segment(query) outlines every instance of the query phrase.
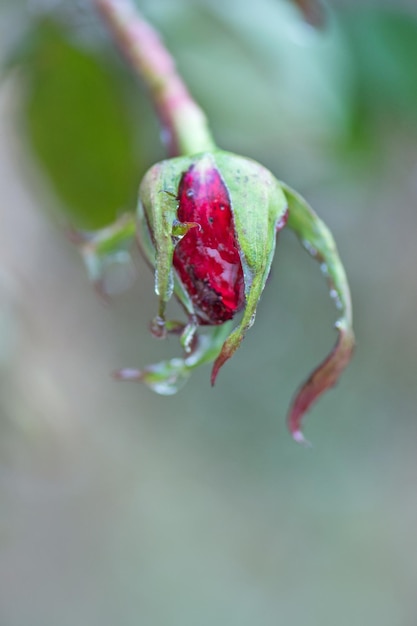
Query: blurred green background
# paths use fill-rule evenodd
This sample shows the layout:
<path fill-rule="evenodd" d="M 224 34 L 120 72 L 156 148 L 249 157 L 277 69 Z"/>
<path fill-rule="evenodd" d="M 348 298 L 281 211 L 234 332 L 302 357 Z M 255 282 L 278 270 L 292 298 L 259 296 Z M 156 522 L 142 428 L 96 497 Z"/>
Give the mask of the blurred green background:
<path fill-rule="evenodd" d="M 64 233 L 69 224 L 84 228 L 101 227 L 126 209 L 134 210 L 136 188 L 146 168 L 164 155 L 155 118 L 145 92 L 122 62 L 88 5 L 81 2 L 1 2 L 0 42 L 4 69 L 0 92 L 0 167 L 1 189 L 0 268 L 0 626 L 306 626 L 414 626 L 417 622 L 417 332 L 416 246 L 417 216 L 417 15 L 416 2 L 328 2 L 320 28 L 309 26 L 295 6 L 281 0 L 137 0 L 145 15 L 160 29 L 194 95 L 207 111 L 220 146 L 257 159 L 304 194 L 333 231 L 348 273 L 353 297 L 358 351 L 336 389 L 319 401 L 308 417 L 305 433 L 315 446 L 307 451 L 293 443 L 285 428 L 285 413 L 295 389 L 333 344 L 335 314 L 321 274 L 290 232 L 281 233 L 273 270 L 254 325 L 238 353 L 222 372 L 214 390 L 210 389 L 208 368 L 199 371 L 176 397 L 158 397 L 142 386 L 112 382 L 109 373 L 120 366 L 140 366 L 179 352 L 175 340 L 163 344 L 149 337 L 148 324 L 157 309 L 151 273 L 137 254 L 137 280 L 132 288 L 105 305 L 93 293 L 79 255 Z"/>

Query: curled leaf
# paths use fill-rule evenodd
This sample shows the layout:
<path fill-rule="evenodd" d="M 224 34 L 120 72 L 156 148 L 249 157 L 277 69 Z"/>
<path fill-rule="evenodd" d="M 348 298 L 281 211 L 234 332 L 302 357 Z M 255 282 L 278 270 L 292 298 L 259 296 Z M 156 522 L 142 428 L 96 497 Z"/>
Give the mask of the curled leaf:
<path fill-rule="evenodd" d="M 288 418 L 288 427 L 294 439 L 301 443 L 305 443 L 302 428 L 303 417 L 317 399 L 326 391 L 335 385 L 343 371 L 350 361 L 354 347 L 354 335 L 352 327 L 352 312 L 350 292 L 344 268 L 341 261 L 333 238 L 329 230 L 302 197 L 286 185 L 282 184 L 289 206 L 288 227 L 294 231 L 309 254 L 319 262 L 323 272 L 327 277 L 330 288 L 330 294 L 342 314 L 335 325 L 338 332 L 338 339 L 333 349 L 327 357 L 312 373 L 299 389 L 292 404 Z"/>

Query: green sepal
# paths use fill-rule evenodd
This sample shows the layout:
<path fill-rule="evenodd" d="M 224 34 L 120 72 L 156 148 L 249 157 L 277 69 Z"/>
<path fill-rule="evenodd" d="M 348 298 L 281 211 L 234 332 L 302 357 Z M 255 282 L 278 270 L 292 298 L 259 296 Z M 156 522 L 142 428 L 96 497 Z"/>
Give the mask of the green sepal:
<path fill-rule="evenodd" d="M 320 263 L 321 270 L 327 278 L 330 289 L 330 294 L 341 314 L 335 325 L 338 332 L 338 339 L 333 349 L 323 362 L 317 367 L 299 389 L 293 401 L 288 417 L 288 425 L 294 439 L 300 442 L 305 442 L 301 429 L 302 421 L 305 414 L 316 400 L 326 391 L 335 385 L 351 358 L 353 352 L 355 340 L 352 325 L 352 311 L 350 291 L 345 271 L 337 250 L 332 234 L 324 223 L 307 203 L 304 198 L 285 184 L 281 184 L 288 201 L 289 208 L 288 227 L 294 231 L 304 247 L 312 257 Z"/>
<path fill-rule="evenodd" d="M 139 238 L 144 254 L 155 270 L 155 291 L 159 299 L 158 315 L 153 324 L 154 334 L 161 337 L 165 336 L 165 312 L 166 304 L 170 299 L 174 290 L 174 275 L 172 266 L 173 256 L 177 235 L 178 224 L 177 213 L 178 206 L 176 197 L 179 183 L 182 174 L 192 162 L 188 157 L 180 157 L 163 161 L 155 165 L 147 172 L 140 185 L 138 206 Z"/>
<path fill-rule="evenodd" d="M 216 164 L 226 184 L 230 196 L 235 228 L 244 274 L 246 303 L 241 322 L 227 339 L 213 366 L 211 380 L 213 385 L 220 369 L 239 347 L 247 331 L 254 323 L 257 306 L 269 274 L 275 250 L 277 231 L 284 226 L 287 207 L 287 200 L 276 178 L 265 168 L 255 161 L 229 153 L 218 151 L 214 156 Z"/>
<path fill-rule="evenodd" d="M 155 392 L 161 395 L 172 395 L 178 392 L 186 383 L 193 370 L 202 365 L 213 361 L 218 354 L 231 327 L 231 322 L 213 328 L 209 333 L 194 337 L 194 346 L 189 354 L 185 354 L 183 358 L 174 358 L 150 365 L 140 370 L 125 368 L 114 373 L 114 377 L 120 380 L 142 382 Z"/>

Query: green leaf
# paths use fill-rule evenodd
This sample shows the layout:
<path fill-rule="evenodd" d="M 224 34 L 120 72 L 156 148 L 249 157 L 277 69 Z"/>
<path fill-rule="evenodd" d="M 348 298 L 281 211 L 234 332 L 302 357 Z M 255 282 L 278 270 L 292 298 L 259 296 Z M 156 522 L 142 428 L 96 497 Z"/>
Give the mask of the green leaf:
<path fill-rule="evenodd" d="M 354 71 L 353 98 L 350 125 L 350 141 L 353 148 L 380 148 L 374 143 L 381 132 L 381 128 L 385 130 L 398 122 L 411 121 L 414 125 L 417 121 L 417 74 L 415 70 L 415 60 L 417 56 L 417 19 L 412 12 L 400 11 L 394 8 L 373 8 L 355 7 L 340 13 L 340 22 L 345 32 L 351 51 Z"/>
<path fill-rule="evenodd" d="M 24 129 L 35 153 L 65 208 L 71 222 L 76 228 L 97 229 L 110 223 L 126 210 L 133 210 L 137 185 L 146 167 L 141 162 L 135 139 L 137 134 L 122 86 L 122 82 L 100 56 L 92 51 L 83 49 L 73 42 L 62 26 L 50 20 L 44 20 L 39 26 L 33 53 L 25 62 L 23 75 L 26 82 L 25 98 L 23 103 Z"/>
<path fill-rule="evenodd" d="M 335 385 L 343 371 L 350 361 L 353 351 L 355 341 L 352 326 L 352 310 L 350 292 L 346 274 L 338 253 L 332 234 L 327 227 L 301 196 L 286 185 L 282 184 L 289 206 L 289 214 L 287 226 L 295 232 L 302 244 L 312 257 L 320 263 L 321 270 L 327 278 L 330 288 L 330 294 L 340 312 L 340 316 L 335 325 L 338 332 L 338 338 L 335 346 L 328 356 L 318 366 L 300 388 L 296 395 L 289 413 L 288 422 L 289 428 L 295 440 L 301 443 L 305 442 L 301 429 L 302 420 L 305 414 L 313 404 L 322 394 Z"/>

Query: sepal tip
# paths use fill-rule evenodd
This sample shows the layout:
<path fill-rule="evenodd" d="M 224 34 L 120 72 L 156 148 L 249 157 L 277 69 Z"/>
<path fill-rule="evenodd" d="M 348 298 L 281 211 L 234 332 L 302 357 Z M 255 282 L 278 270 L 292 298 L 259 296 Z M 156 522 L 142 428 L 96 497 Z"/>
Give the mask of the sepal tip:
<path fill-rule="evenodd" d="M 310 441 L 306 439 L 304 435 L 301 430 L 297 430 L 291 433 L 291 434 L 294 441 L 299 444 L 306 448 L 311 448 L 313 447 Z"/>

